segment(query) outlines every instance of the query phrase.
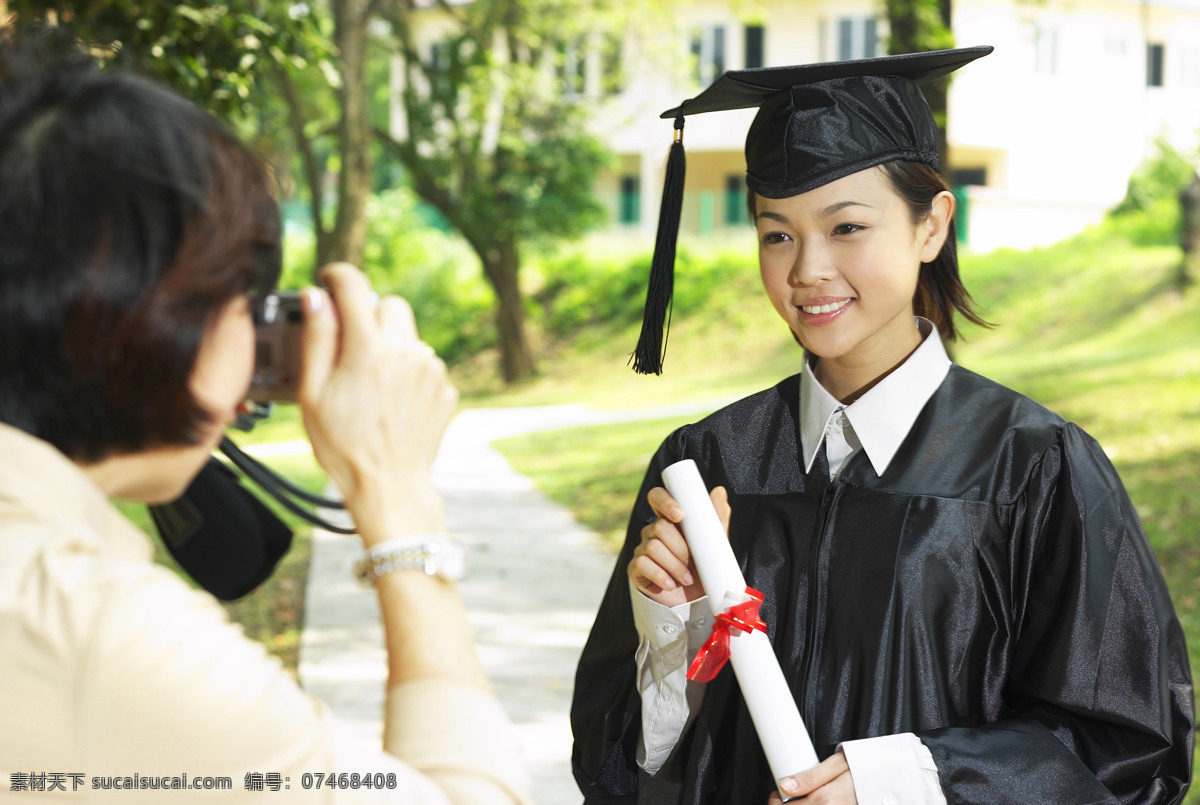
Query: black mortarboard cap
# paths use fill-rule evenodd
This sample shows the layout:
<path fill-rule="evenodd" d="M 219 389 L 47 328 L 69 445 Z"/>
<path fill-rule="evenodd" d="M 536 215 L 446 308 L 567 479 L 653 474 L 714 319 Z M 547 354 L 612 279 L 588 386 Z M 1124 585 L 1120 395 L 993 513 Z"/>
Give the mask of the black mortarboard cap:
<path fill-rule="evenodd" d="M 663 328 L 667 320 L 673 286 L 674 260 L 684 185 L 683 123 L 685 115 L 759 107 L 746 139 L 747 186 L 762 196 L 776 199 L 798 195 L 854 173 L 893 160 L 918 161 L 938 168 L 936 123 L 918 86 L 939 78 L 994 50 L 984 46 L 807 65 L 728 71 L 702 93 L 661 115 L 675 120 L 676 135 L 669 159 L 641 334 L 632 362 L 638 373 L 660 373 L 665 343 Z"/>

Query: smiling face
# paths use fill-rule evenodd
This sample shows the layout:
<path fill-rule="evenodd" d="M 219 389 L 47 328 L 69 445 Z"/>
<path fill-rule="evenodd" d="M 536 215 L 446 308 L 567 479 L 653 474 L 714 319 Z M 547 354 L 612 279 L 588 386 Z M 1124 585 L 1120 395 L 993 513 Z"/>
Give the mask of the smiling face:
<path fill-rule="evenodd" d="M 877 167 L 856 173 L 797 196 L 775 200 L 756 195 L 755 204 L 761 278 L 775 308 L 804 347 L 820 358 L 821 375 L 841 375 L 840 386 L 854 389 L 883 375 L 900 363 L 921 341 L 913 322 L 913 299 L 922 263 L 935 259 L 944 241 L 954 200 L 938 196 L 930 214 L 915 223 L 907 203 L 897 194 L 883 170 Z"/>

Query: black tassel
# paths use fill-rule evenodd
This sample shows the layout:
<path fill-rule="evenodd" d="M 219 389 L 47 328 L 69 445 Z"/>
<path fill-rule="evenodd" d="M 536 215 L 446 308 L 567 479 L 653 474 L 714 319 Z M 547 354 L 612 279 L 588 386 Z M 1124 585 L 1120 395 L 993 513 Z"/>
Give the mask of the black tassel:
<path fill-rule="evenodd" d="M 675 118 L 675 140 L 670 150 L 666 171 L 655 246 L 644 309 L 643 323 L 638 343 L 632 358 L 634 371 L 641 374 L 661 374 L 666 346 L 666 336 L 669 332 L 674 275 L 674 267 L 685 180 L 686 162 L 682 136 L 684 118 L 682 113 Z"/>

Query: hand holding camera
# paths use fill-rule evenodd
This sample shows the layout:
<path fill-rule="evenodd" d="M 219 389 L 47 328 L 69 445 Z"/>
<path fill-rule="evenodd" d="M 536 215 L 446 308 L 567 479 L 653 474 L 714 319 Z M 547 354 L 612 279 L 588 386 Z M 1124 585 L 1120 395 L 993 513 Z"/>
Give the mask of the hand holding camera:
<path fill-rule="evenodd" d="M 437 533 L 445 528 L 441 501 L 428 476 L 444 431 L 456 410 L 458 394 L 448 377 L 445 365 L 419 337 L 409 303 L 394 295 L 377 300 L 364 274 L 348 263 L 334 263 L 322 270 L 321 280 L 328 290 L 310 289 L 303 294 L 302 362 L 296 394 L 317 459 L 340 488 L 367 547 L 395 536 Z"/>

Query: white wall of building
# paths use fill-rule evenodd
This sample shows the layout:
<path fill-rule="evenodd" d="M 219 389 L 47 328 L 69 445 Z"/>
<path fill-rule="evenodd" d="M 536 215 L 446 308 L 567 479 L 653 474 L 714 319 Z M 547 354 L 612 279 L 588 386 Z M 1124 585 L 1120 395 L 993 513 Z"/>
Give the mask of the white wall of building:
<path fill-rule="evenodd" d="M 1009 0 L 957 1 L 954 27 L 959 44 L 992 43 L 997 51 L 962 71 L 952 84 L 949 133 L 952 164 L 960 168 L 984 162 L 989 169 L 988 186 L 969 189 L 969 248 L 980 252 L 1007 245 L 1020 248 L 1054 242 L 1100 220 L 1124 195 L 1129 174 L 1153 149 L 1154 138 L 1164 134 L 1180 149 L 1193 152 L 1200 143 L 1200 75 L 1191 76 L 1192 53 L 1200 46 L 1200 2 L 1190 12 L 1162 3 L 1143 4 L 1121 0 L 1050 0 L 1036 5 Z M 1164 45 L 1164 87 L 1147 87 L 1147 42 Z"/>
<path fill-rule="evenodd" d="M 960 46 L 992 44 L 996 51 L 956 74 L 949 94 L 949 170 L 984 171 L 986 184 L 966 187 L 968 249 L 981 252 L 1000 247 L 1024 248 L 1058 241 L 1097 221 L 1123 197 L 1129 175 L 1162 135 L 1185 153 L 1200 148 L 1200 0 L 954 0 L 954 31 Z M 631 26 L 623 46 L 626 87 L 617 96 L 591 98 L 593 131 L 618 154 L 616 172 L 599 180 L 597 192 L 613 211 L 614 230 L 649 238 L 655 230 L 665 161 L 673 135 L 672 121 L 658 118 L 661 112 L 700 92 L 715 75 L 700 76 L 690 46 L 697 31 L 723 30 L 724 69 L 745 68 L 746 26 L 763 26 L 763 64 L 773 66 L 839 59 L 847 44 L 859 49 L 872 26 L 880 38 L 877 54 L 883 54 L 884 23 L 867 23 L 879 9 L 876 0 L 696 0 L 677 4 Z M 754 109 L 690 116 L 684 132 L 689 164 L 681 239 L 733 225 L 730 178 L 745 170 L 740 155 Z M 1147 86 L 1147 44 L 1161 45 L 1163 86 Z M 620 223 L 621 193 L 632 187 L 639 193 L 639 220 Z M 425 37 L 434 42 L 448 20 L 434 12 Z"/>

